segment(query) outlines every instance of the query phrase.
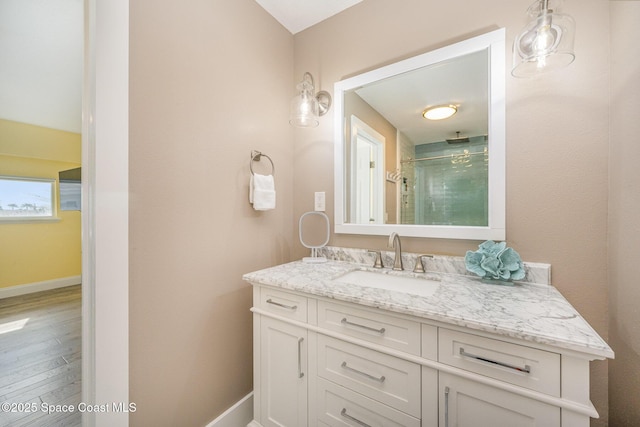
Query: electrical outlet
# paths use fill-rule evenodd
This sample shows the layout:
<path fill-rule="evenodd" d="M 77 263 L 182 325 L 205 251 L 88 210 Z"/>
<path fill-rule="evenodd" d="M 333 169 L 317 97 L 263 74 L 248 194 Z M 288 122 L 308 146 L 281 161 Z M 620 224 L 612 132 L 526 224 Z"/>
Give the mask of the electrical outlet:
<path fill-rule="evenodd" d="M 314 203 L 314 210 L 324 212 L 325 210 L 325 192 L 315 192 Z"/>

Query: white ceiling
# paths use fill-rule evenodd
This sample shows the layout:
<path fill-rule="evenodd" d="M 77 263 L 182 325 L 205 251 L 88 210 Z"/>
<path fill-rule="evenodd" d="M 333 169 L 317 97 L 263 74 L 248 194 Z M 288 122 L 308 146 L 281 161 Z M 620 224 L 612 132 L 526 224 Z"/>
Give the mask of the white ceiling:
<path fill-rule="evenodd" d="M 0 119 L 9 120 L 77 133 L 81 133 L 83 45 L 83 0 L 0 0 Z M 363 0 L 255 0 L 293 34 L 301 31 L 358 3 Z"/>
<path fill-rule="evenodd" d="M 461 132 L 461 136 L 477 136 L 487 134 L 488 112 L 488 59 L 487 52 L 483 50 L 416 70 L 358 88 L 354 91 L 367 103 L 377 111 L 398 130 L 405 134 L 413 144 L 420 144 L 443 141 L 456 136 L 457 131 Z M 458 106 L 458 112 L 449 119 L 434 121 L 424 119 L 421 114 L 426 108 L 446 104 L 452 104 Z"/>
<path fill-rule="evenodd" d="M 330 17 L 362 1 L 363 0 L 255 0 L 259 4 L 287 29 L 293 34 L 297 33 Z"/>
<path fill-rule="evenodd" d="M 79 133 L 81 129 L 83 46 L 83 0 L 0 0 L 0 118 L 8 120 Z"/>

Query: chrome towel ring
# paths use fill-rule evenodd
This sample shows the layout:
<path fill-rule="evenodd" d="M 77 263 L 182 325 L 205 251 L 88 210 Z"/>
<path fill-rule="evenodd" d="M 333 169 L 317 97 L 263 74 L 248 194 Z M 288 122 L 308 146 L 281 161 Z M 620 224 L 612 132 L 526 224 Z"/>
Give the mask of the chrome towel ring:
<path fill-rule="evenodd" d="M 275 167 L 273 162 L 271 158 L 267 155 L 256 150 L 251 151 L 250 171 L 253 176 L 255 174 L 252 167 L 254 161 L 255 161 L 259 162 L 263 156 L 267 158 L 271 164 L 271 175 L 275 175 Z"/>

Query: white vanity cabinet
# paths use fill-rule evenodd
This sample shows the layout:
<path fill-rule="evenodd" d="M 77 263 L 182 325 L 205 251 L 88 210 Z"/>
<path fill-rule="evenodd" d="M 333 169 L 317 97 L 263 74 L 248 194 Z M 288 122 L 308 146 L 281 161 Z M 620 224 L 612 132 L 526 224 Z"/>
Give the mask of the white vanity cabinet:
<path fill-rule="evenodd" d="M 463 327 L 423 317 L 364 306 L 357 303 L 254 283 L 254 419 L 248 427 L 320 427 L 324 426 L 381 427 L 586 427 L 597 413 L 589 401 L 589 361 L 595 357 L 580 352 Z"/>

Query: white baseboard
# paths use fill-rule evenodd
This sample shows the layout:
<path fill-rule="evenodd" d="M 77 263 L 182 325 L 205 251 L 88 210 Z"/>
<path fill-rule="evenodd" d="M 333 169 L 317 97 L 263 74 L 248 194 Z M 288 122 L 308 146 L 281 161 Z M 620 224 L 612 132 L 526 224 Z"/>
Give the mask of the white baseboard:
<path fill-rule="evenodd" d="M 45 281 L 13 286 L 4 288 L 0 288 L 0 299 L 43 291 L 81 284 L 81 275 L 73 276 Z"/>
<path fill-rule="evenodd" d="M 251 392 L 206 426 L 207 427 L 243 427 L 248 425 L 253 419 L 253 392 Z"/>

